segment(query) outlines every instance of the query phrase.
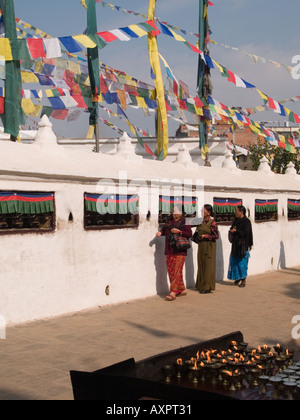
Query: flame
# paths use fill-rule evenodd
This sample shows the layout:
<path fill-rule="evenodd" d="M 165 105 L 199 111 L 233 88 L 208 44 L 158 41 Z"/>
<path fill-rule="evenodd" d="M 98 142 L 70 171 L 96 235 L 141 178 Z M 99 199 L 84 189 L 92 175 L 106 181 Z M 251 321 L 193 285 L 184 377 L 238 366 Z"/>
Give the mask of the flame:
<path fill-rule="evenodd" d="M 274 353 L 270 351 L 268 354 L 269 356 L 273 356 L 274 354 Z"/>
<path fill-rule="evenodd" d="M 203 362 L 201 360 L 200 365 L 202 367 L 204 367 L 205 366 Z"/>
<path fill-rule="evenodd" d="M 180 358 L 178 359 L 177 360 L 177 365 L 182 365 L 182 359 Z"/>
<path fill-rule="evenodd" d="M 222 363 L 226 364 L 227 362 L 227 360 L 226 359 L 222 359 Z"/>
<path fill-rule="evenodd" d="M 254 355 L 256 353 L 256 349 L 253 349 L 252 351 L 252 355 Z"/>
<path fill-rule="evenodd" d="M 206 353 L 207 357 L 207 362 L 210 363 L 211 363 L 211 359 L 209 353 L 208 352 Z"/>
<path fill-rule="evenodd" d="M 196 355 L 197 361 L 200 357 L 200 355 L 199 350 Z"/>
<path fill-rule="evenodd" d="M 290 350 L 286 349 L 286 355 L 289 355 L 289 351 Z"/>
<path fill-rule="evenodd" d="M 196 370 L 198 369 L 197 364 L 197 360 L 195 360 L 194 367 L 195 371 Z"/>
<path fill-rule="evenodd" d="M 263 369 L 263 366 L 259 365 L 256 366 L 260 369 Z"/>
<path fill-rule="evenodd" d="M 269 348 L 267 347 L 269 346 L 265 345 L 262 347 L 266 350 Z"/>
<path fill-rule="evenodd" d="M 230 371 L 224 371 L 224 373 L 225 373 L 229 376 L 233 376 L 233 373 Z"/>
<path fill-rule="evenodd" d="M 258 351 L 261 352 L 262 352 L 261 346 L 259 345 L 258 347 Z"/>
<path fill-rule="evenodd" d="M 245 361 L 245 357 L 244 359 L 243 355 L 240 355 L 240 359 L 243 363 Z"/>
<path fill-rule="evenodd" d="M 234 346 L 238 345 L 237 344 L 237 342 L 235 341 L 231 341 L 231 344 Z"/>

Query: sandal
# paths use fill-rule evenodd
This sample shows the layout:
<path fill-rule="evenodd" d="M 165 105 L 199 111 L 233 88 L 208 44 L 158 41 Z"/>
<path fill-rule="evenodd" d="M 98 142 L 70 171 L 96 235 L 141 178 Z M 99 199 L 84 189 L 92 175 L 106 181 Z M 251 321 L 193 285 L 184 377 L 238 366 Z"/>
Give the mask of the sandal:
<path fill-rule="evenodd" d="M 166 295 L 166 300 L 171 301 L 172 301 L 176 300 L 176 296 L 175 296 L 171 294 L 170 293 L 167 297 Z"/>
<path fill-rule="evenodd" d="M 177 295 L 178 297 L 181 296 L 186 296 L 187 295 L 187 291 L 186 290 L 182 290 L 184 291 L 178 293 Z"/>

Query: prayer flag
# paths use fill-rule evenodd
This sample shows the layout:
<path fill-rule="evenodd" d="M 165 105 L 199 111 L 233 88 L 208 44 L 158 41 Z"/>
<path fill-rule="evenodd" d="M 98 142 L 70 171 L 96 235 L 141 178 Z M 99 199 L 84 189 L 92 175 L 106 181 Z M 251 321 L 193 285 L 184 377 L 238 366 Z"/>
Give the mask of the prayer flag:
<path fill-rule="evenodd" d="M 157 42 L 155 35 L 150 31 L 148 34 L 148 45 L 150 64 L 153 71 L 155 75 L 155 81 L 156 93 L 158 102 L 157 117 L 157 147 L 159 159 L 163 159 L 166 158 L 168 151 L 168 123 L 166 107 L 165 96 L 163 81 L 162 77 L 158 51 Z M 155 8 L 156 0 L 149 0 L 148 17 L 148 21 L 153 21 L 155 16 Z"/>

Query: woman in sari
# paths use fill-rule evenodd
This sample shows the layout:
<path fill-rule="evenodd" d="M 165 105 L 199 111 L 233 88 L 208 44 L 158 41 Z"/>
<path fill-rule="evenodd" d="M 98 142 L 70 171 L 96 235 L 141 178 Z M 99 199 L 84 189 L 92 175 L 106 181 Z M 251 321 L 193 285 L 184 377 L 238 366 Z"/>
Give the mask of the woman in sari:
<path fill-rule="evenodd" d="M 187 251 L 178 251 L 172 240 L 172 234 L 179 234 L 188 239 L 192 237 L 192 232 L 191 227 L 185 224 L 185 218 L 179 208 L 175 206 L 172 213 L 172 217 L 165 224 L 160 231 L 156 233 L 156 237 L 165 236 L 165 251 L 167 268 L 170 284 L 170 294 L 165 298 L 169 301 L 174 301 L 177 296 L 183 296 L 187 294 L 183 278 L 183 269 L 185 261 L 187 255 Z"/>
<path fill-rule="evenodd" d="M 198 244 L 198 270 L 196 286 L 200 293 L 203 294 L 211 293 L 215 289 L 216 275 L 216 241 L 219 237 L 218 227 L 213 217 L 213 209 L 211 205 L 205 203 L 204 208 L 203 220 L 196 230 L 197 234 L 196 241 Z"/>
<path fill-rule="evenodd" d="M 234 284 L 244 288 L 246 285 L 246 280 L 248 269 L 248 264 L 250 256 L 249 250 L 252 250 L 253 242 L 252 226 L 250 220 L 246 216 L 246 210 L 244 206 L 237 206 L 235 210 L 235 218 L 229 231 L 229 239 L 232 244 L 229 264 L 228 275 L 228 280 L 234 280 Z"/>

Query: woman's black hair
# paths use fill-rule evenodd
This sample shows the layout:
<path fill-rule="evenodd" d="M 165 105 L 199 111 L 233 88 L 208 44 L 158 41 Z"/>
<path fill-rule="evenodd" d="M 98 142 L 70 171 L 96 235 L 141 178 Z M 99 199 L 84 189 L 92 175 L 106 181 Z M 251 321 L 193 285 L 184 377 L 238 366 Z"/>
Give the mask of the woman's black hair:
<path fill-rule="evenodd" d="M 239 205 L 238 207 L 237 205 L 238 210 L 243 213 L 244 217 L 246 214 L 246 209 L 243 205 Z"/>
<path fill-rule="evenodd" d="M 204 207 L 210 214 L 212 216 L 214 216 L 214 212 L 213 207 L 209 204 L 205 204 Z"/>

